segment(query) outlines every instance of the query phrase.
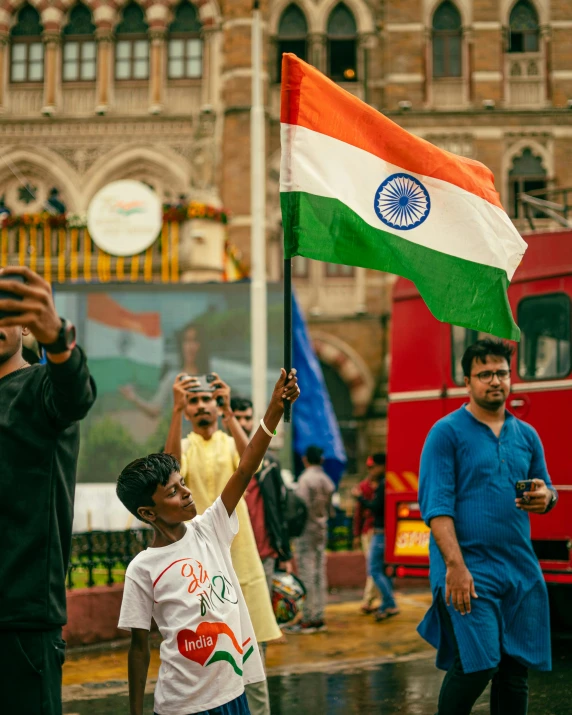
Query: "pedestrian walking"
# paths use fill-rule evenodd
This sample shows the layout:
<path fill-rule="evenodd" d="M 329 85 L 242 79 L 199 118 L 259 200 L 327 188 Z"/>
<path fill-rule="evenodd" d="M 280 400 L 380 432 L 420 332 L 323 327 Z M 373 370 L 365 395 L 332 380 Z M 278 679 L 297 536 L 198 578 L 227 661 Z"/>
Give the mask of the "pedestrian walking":
<path fill-rule="evenodd" d="M 130 512 L 154 528 L 153 546 L 138 554 L 128 566 L 118 627 L 131 631 L 131 644 L 128 656 L 130 715 L 143 715 L 143 701 L 150 658 L 149 633 L 153 617 L 162 635 L 160 671 L 155 691 L 155 713 L 163 715 L 213 714 L 224 715 L 247 715 L 251 712 L 244 687 L 266 681 L 252 623 L 231 554 L 231 545 L 240 527 L 237 509 L 244 492 L 261 461 L 283 412 L 285 401 L 295 402 L 299 394 L 296 377 L 282 370 L 261 425 L 241 456 L 239 463 L 212 504 L 197 516 L 199 508 L 181 473 L 179 462 L 170 454 L 153 454 L 133 462 L 125 468 L 118 479 L 117 494 Z M 262 590 L 268 599 L 265 586 L 262 579 Z"/>
<path fill-rule="evenodd" d="M 174 409 L 165 451 L 175 456 L 181 465 L 181 474 L 192 493 L 198 514 L 203 514 L 221 494 L 231 475 L 238 467 L 239 460 L 247 448 L 248 438 L 233 414 L 230 405 L 230 388 L 213 372 L 212 391 L 196 391 L 196 378 L 181 375 L 176 379 L 173 387 L 174 397 Z M 245 501 L 240 499 L 236 511 L 241 529 L 232 543 L 231 552 L 233 567 L 237 575 L 252 622 L 257 642 L 262 647 L 265 642 L 281 638 L 281 632 L 277 624 L 268 591 L 265 573 L 259 556 L 254 533 Z M 246 695 L 252 715 L 269 715 L 270 709 L 267 683 L 264 679 L 258 682 L 246 683 Z M 181 439 L 183 413 L 194 429 L 185 439 Z M 219 413 L 230 435 L 218 427 Z"/>
<path fill-rule="evenodd" d="M 305 503 L 308 509 L 307 520 L 302 534 L 295 542 L 295 548 L 298 573 L 307 591 L 306 600 L 303 606 L 301 623 L 283 629 L 285 633 L 310 634 L 327 630 L 324 617 L 327 594 L 327 579 L 325 553 L 328 534 L 328 520 L 331 513 L 331 504 L 335 486 L 323 469 L 323 450 L 316 446 L 309 446 L 303 459 L 305 469 L 299 477 L 296 493 Z"/>
<path fill-rule="evenodd" d="M 0 499 L 2 506 L 3 543 L 0 552 L 0 686 L 3 712 L 21 715 L 60 715 L 62 711 L 61 690 L 62 665 L 65 659 L 65 643 L 62 639 L 62 627 L 66 622 L 66 578 L 70 556 L 76 471 L 79 445 L 79 421 L 85 416 L 95 400 L 96 390 L 88 370 L 85 355 L 75 343 L 75 328 L 70 322 L 57 316 L 49 284 L 27 267 L 10 267 L 1 270 L 0 325 L 0 453 L 2 460 Z M 22 339 L 32 335 L 47 354 L 47 363 L 30 365 L 22 356 Z"/>
<path fill-rule="evenodd" d="M 428 434 L 421 458 L 419 497 L 423 518 L 430 527 L 430 576 L 434 602 L 418 629 L 421 635 L 437 649 L 437 666 L 447 671 L 439 696 L 439 715 L 467 715 L 491 679 L 490 711 L 494 715 L 526 715 L 528 700 L 527 669 L 551 670 L 549 609 L 546 586 L 531 543 L 529 513 L 546 514 L 555 504 L 558 496 L 551 484 L 540 439 L 533 428 L 506 411 L 506 400 L 510 392 L 510 363 L 514 348 L 500 340 L 481 339 L 469 347 L 461 360 L 469 402 L 436 423 Z"/>
<path fill-rule="evenodd" d="M 363 506 L 358 498 L 355 506 L 353 520 L 354 549 L 362 549 L 367 565 L 367 571 L 366 582 L 362 599 L 361 612 L 365 614 L 374 613 L 377 609 L 373 604 L 380 595 L 369 570 L 369 557 L 374 525 L 374 516 L 371 510 Z M 375 454 L 368 457 L 366 461 L 367 477 L 359 483 L 356 496 L 360 496 L 369 501 L 373 500 L 376 489 L 379 483 L 380 476 L 384 474 L 385 455 Z"/>
<path fill-rule="evenodd" d="M 292 569 L 291 554 L 285 510 L 286 496 L 286 487 L 282 479 L 279 463 L 269 451 L 263 461 L 261 467 L 253 477 L 244 494 L 260 558 L 265 572 L 269 593 L 272 599 L 273 583 L 273 576 L 277 565 L 291 574 Z M 249 438 L 253 427 L 253 406 L 250 399 L 242 397 L 231 397 L 231 409 L 235 417 Z"/>
<path fill-rule="evenodd" d="M 381 622 L 398 615 L 400 612 L 395 600 L 391 580 L 386 576 L 384 556 L 385 548 L 385 466 L 386 458 L 384 453 L 376 453 L 370 459 L 374 466 L 370 468 L 374 471 L 375 491 L 372 500 L 366 499 L 361 493 L 358 486 L 353 490 L 353 494 L 363 508 L 369 510 L 373 517 L 372 533 L 368 559 L 368 572 L 382 597 L 381 605 L 375 612 L 375 622 Z"/>

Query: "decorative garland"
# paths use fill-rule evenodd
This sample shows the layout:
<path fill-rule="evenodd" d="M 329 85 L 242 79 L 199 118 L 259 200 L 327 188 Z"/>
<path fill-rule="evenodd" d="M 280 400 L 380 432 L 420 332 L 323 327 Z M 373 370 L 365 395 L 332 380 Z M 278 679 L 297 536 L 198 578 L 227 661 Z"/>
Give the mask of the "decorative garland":
<path fill-rule="evenodd" d="M 23 214 L 15 216 L 9 215 L 0 216 L 0 227 L 14 228 L 13 227 L 47 225 L 53 228 L 85 228 L 87 224 L 86 215 L 70 214 L 53 215 L 47 212 L 41 212 L 32 214 Z M 187 204 L 178 206 L 163 205 L 163 222 L 180 223 L 194 219 L 202 219 L 209 220 L 226 225 L 230 216 L 227 211 L 199 202 L 192 201 Z"/>

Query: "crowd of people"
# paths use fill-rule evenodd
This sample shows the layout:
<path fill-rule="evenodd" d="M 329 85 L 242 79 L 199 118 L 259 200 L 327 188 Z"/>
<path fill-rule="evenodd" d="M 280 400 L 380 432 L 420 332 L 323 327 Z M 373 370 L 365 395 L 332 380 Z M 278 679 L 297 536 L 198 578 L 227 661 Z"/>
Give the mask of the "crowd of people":
<path fill-rule="evenodd" d="M 155 715 L 238 715 L 271 713 L 264 664 L 266 643 L 282 637 L 271 605 L 275 569 L 291 574 L 295 563 L 307 594 L 297 621 L 284 631 L 301 635 L 325 632 L 327 532 L 335 486 L 323 469 L 323 453 L 319 445 L 308 448 L 294 496 L 305 517 L 292 540 L 291 499 L 275 455 L 269 449 L 286 402 L 294 403 L 300 393 L 296 374 L 282 369 L 263 419 L 254 426 L 251 401 L 232 397 L 226 383 L 216 374 L 207 387 L 195 374 L 172 375 L 173 415 L 164 451 L 135 459 L 118 475 L 117 494 L 128 510 L 155 531 L 152 545 L 133 559 L 126 572 L 119 626 L 131 632 L 128 666 L 131 715 L 141 715 L 150 659 L 149 635 L 153 618 L 161 631 L 161 664 L 155 691 Z M 510 389 L 510 345 L 486 338 L 469 347 L 462 360 L 469 402 L 435 424 L 428 435 L 421 459 L 419 497 L 422 515 L 431 530 L 430 555 L 433 602 L 418 631 L 437 648 L 437 666 L 446 670 L 438 706 L 440 715 L 467 715 L 491 679 L 491 713 L 525 715 L 528 701 L 527 668 L 550 670 L 550 636 L 546 587 L 531 544 L 528 513 L 548 513 L 559 499 L 548 475 L 541 443 L 536 431 L 504 409 Z M 0 555 L 0 674 L 4 710 L 22 715 L 61 715 L 61 680 L 65 651 L 61 630 L 66 621 L 65 581 L 70 553 L 74 490 L 79 444 L 79 425 L 96 399 L 96 388 L 71 323 L 57 315 L 49 284 L 29 269 L 18 267 L 0 270 L 0 448 L 4 464 L 1 493 L 4 542 Z M 354 538 L 366 555 L 368 574 L 361 610 L 383 623 L 400 614 L 391 582 L 384 573 L 385 455 L 380 451 L 367 459 L 367 478 L 355 488 Z M 32 336 L 48 357 L 44 364 L 30 364 L 23 355 L 23 340 Z M 527 491 L 515 498 L 515 480 L 529 480 Z M 182 435 L 183 416 L 193 429 Z"/>

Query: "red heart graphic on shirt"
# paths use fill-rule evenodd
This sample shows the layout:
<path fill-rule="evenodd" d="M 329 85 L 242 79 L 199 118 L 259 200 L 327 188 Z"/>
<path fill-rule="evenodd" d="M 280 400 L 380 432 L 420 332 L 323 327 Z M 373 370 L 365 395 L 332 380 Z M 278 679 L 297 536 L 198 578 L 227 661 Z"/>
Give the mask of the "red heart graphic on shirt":
<path fill-rule="evenodd" d="M 179 632 L 177 636 L 177 641 L 179 652 L 186 658 L 203 666 L 209 658 L 215 649 L 218 635 L 213 629 L 204 627 L 212 624 L 200 624 L 196 632 L 190 629 L 185 629 Z"/>
<path fill-rule="evenodd" d="M 241 656 L 243 652 L 232 630 L 224 623 L 216 623 L 202 622 L 195 631 L 188 629 L 184 629 L 177 634 L 177 642 L 179 651 L 185 658 L 198 663 L 203 666 L 209 658 L 216 647 L 218 635 L 223 633 L 229 636 L 236 650 Z"/>

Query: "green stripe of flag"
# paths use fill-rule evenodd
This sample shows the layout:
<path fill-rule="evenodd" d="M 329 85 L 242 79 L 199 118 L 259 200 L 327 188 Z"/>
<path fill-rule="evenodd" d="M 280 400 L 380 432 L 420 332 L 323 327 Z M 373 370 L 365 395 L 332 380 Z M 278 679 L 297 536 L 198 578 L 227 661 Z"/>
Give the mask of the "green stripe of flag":
<path fill-rule="evenodd" d="M 100 395 L 110 392 L 116 392 L 118 388 L 127 384 L 132 384 L 140 388 L 156 389 L 162 372 L 159 367 L 136 362 L 127 358 L 119 357 L 111 357 L 109 358 L 94 358 L 89 361 L 90 371 L 96 383 Z"/>
<path fill-rule="evenodd" d="M 501 269 L 462 259 L 416 244 L 392 233 L 372 227 L 339 200 L 301 192 L 284 192 L 280 194 L 284 229 L 285 257 L 290 258 L 297 255 L 321 261 L 362 267 L 393 273 L 413 281 L 433 315 L 439 320 L 512 340 L 519 340 L 520 331 L 513 319 L 506 291 L 509 283 L 506 272 Z M 462 236 L 451 236 L 451 241 L 462 240 Z"/>

